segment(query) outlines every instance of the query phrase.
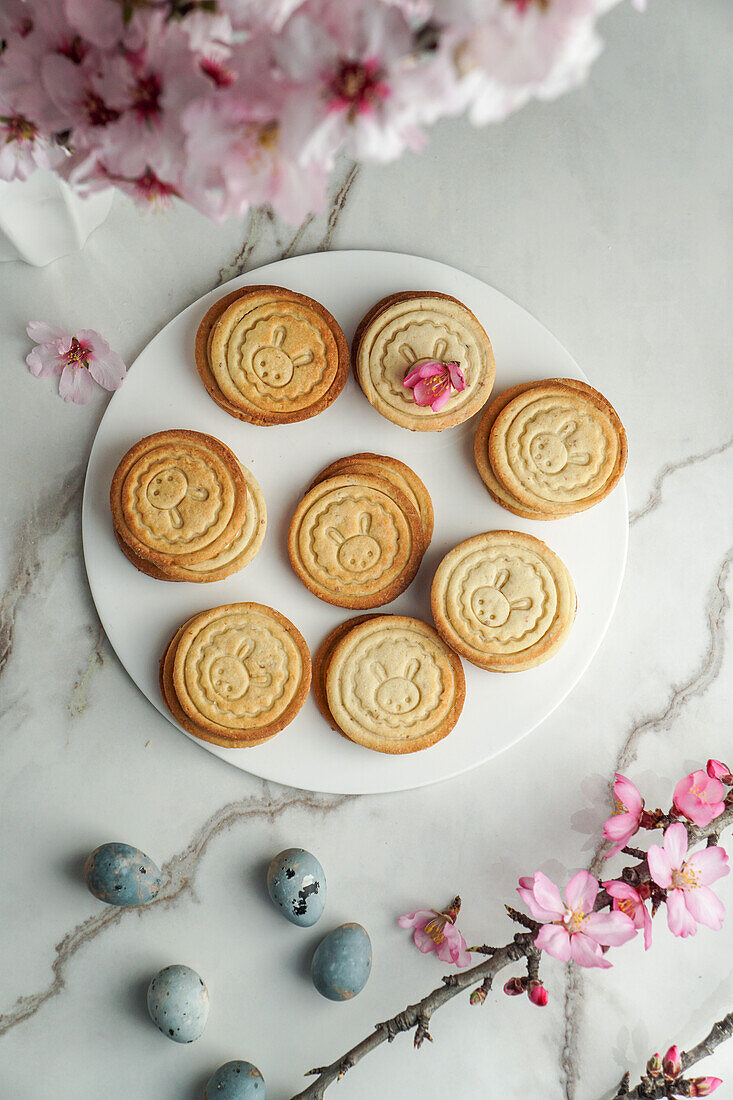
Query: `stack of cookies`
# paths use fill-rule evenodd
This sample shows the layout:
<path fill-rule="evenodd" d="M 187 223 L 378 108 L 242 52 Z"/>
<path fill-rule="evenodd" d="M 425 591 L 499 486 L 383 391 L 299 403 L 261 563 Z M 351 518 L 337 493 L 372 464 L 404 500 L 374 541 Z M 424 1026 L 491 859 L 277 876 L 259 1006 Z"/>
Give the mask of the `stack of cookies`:
<path fill-rule="evenodd" d="M 160 662 L 160 685 L 163 698 L 173 718 L 188 732 L 200 739 L 225 747 L 250 747 L 264 743 L 288 725 L 298 713 L 308 695 L 311 676 L 311 662 L 308 648 L 301 634 L 289 620 L 272 608 L 258 603 L 233 603 L 202 612 L 186 621 L 172 638 Z"/>
<path fill-rule="evenodd" d="M 435 574 L 431 592 L 431 606 L 438 633 L 449 646 L 472 663 L 484 669 L 500 672 L 522 671 L 543 663 L 560 649 L 569 635 L 576 613 L 576 594 L 570 573 L 558 556 L 542 541 L 530 535 L 514 531 L 496 530 L 477 535 L 459 544 L 444 557 Z"/>
<path fill-rule="evenodd" d="M 606 497 L 622 477 L 627 459 L 626 434 L 617 413 L 604 396 L 585 383 L 572 379 L 556 379 L 514 386 L 493 400 L 482 418 L 475 437 L 475 461 L 481 477 L 493 499 L 508 511 L 524 518 L 539 520 L 556 519 L 588 509 Z"/>
<path fill-rule="evenodd" d="M 490 395 L 495 375 L 494 356 L 489 338 L 474 314 L 458 299 L 435 291 L 411 291 L 392 294 L 376 303 L 358 325 L 352 345 L 352 359 L 356 376 L 365 395 L 379 413 L 396 424 L 417 431 L 439 431 L 462 423 L 481 409 Z M 433 404 L 420 405 L 415 401 L 415 390 L 403 382 L 417 367 L 430 361 L 457 364 L 465 382 L 464 390 L 453 390 L 445 376 L 446 399 L 435 408 Z M 431 379 L 437 396 L 441 385 L 440 373 Z"/>
<path fill-rule="evenodd" d="M 115 535 L 124 554 L 141 571 L 156 579 L 202 583 L 219 580 L 241 569 L 254 557 L 263 542 L 267 522 L 265 502 L 257 481 L 226 445 L 212 436 L 190 430 L 174 429 L 153 434 L 137 442 L 123 457 L 112 480 L 110 499 Z"/>
<path fill-rule="evenodd" d="M 337 460 L 321 472 L 296 509 L 289 529 L 288 550 L 293 569 L 309 590 L 325 602 L 353 609 L 366 609 L 384 605 L 397 597 L 413 580 L 432 535 L 433 513 L 431 498 L 424 484 L 411 468 L 393 458 L 371 454 L 358 454 Z"/>
<path fill-rule="evenodd" d="M 207 390 L 217 404 L 232 416 L 259 425 L 287 424 L 307 419 L 325 410 L 340 394 L 348 377 L 349 365 L 348 346 L 340 326 L 322 304 L 304 295 L 275 286 L 251 286 L 229 293 L 211 307 L 200 324 L 195 341 L 195 358 L 198 371 Z"/>
<path fill-rule="evenodd" d="M 402 754 L 420 751 L 438 742 L 452 731 L 461 713 L 465 697 L 465 679 L 460 659 L 441 639 L 433 628 L 418 619 L 388 615 L 366 615 L 344 622 L 328 635 L 319 649 L 314 662 L 314 692 L 319 709 L 332 727 L 350 740 L 367 748 L 387 754 Z"/>

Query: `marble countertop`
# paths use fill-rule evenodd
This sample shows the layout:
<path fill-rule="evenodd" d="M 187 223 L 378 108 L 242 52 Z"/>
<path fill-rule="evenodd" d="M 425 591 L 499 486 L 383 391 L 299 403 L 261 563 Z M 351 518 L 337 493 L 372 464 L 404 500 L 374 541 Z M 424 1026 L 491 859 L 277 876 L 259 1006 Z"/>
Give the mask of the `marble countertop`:
<path fill-rule="evenodd" d="M 540 868 L 561 879 L 581 866 L 603 873 L 597 835 L 609 808 L 609 782 L 618 768 L 635 778 L 653 805 L 668 799 L 675 780 L 709 756 L 730 757 L 733 443 L 726 325 L 731 251 L 723 188 L 730 171 L 727 70 L 718 43 L 731 24 L 727 5 L 668 1 L 639 16 L 629 5 L 615 10 L 603 24 L 607 48 L 584 88 L 554 103 L 530 106 L 499 127 L 474 130 L 464 122 L 437 127 L 426 152 L 386 167 L 341 167 L 327 211 L 295 230 L 261 212 L 217 230 L 189 209 L 144 215 L 122 198 L 82 252 L 39 270 L 13 263 L 0 267 L 3 379 L 0 670 L 0 1097 L 15 1100 L 198 1100 L 211 1069 L 231 1057 L 246 1057 L 262 1068 L 272 1100 L 283 1100 L 302 1087 L 302 1072 L 336 1057 L 383 1019 L 437 985 L 445 967 L 413 949 L 394 918 L 411 909 L 463 896 L 462 926 L 470 942 L 504 942 L 511 933 L 502 906 L 513 899 L 517 876 Z M 583 681 L 545 724 L 504 756 L 456 780 L 404 794 L 361 797 L 319 796 L 270 785 L 228 766 L 179 735 L 140 695 L 109 648 L 89 597 L 80 550 L 80 502 L 86 458 L 107 398 L 101 392 L 87 408 L 68 406 L 24 369 L 27 319 L 98 328 L 128 362 L 180 308 L 233 275 L 284 255 L 344 247 L 388 248 L 442 259 L 496 285 L 544 322 L 616 405 L 629 431 L 630 548 L 627 574 L 612 627 Z M 541 1014 L 525 1000 L 492 995 L 481 1010 L 458 998 L 433 1019 L 434 1042 L 416 1054 L 404 1037 L 374 1053 L 327 1095 L 349 1100 L 497 1096 L 551 1100 L 595 1100 L 610 1096 L 626 1067 L 638 1076 L 649 1053 L 672 1041 L 692 1046 L 733 1003 L 733 922 L 685 942 L 671 937 L 661 916 L 649 954 L 638 941 L 615 953 L 612 971 L 581 971 L 547 960 L 543 970 L 551 1004 Z M 359 998 L 340 1006 L 316 998 L 305 975 L 314 939 L 273 916 L 263 889 L 263 868 L 274 853 L 293 844 L 316 852 L 329 873 L 328 926 L 353 918 L 368 927 L 375 945 L 374 975 Z M 84 856 L 108 838 L 131 841 L 163 865 L 169 877 L 163 901 L 139 912 L 102 908 L 80 883 Z M 208 1029 L 191 1047 L 166 1043 L 146 1018 L 145 989 L 153 971 L 183 961 L 205 975 L 213 1000 Z M 733 1089 L 733 1044 L 708 1064 Z M 731 879 L 719 891 L 733 908 Z"/>

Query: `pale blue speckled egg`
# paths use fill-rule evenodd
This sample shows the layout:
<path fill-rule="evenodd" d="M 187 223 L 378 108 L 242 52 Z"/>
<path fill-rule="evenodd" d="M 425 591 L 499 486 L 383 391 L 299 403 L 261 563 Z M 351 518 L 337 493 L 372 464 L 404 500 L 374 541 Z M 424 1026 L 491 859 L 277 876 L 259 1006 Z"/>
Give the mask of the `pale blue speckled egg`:
<path fill-rule="evenodd" d="M 189 1043 L 199 1038 L 205 1028 L 209 1011 L 209 994 L 204 982 L 194 970 L 186 966 L 178 964 L 169 966 L 158 972 L 149 984 L 147 995 L 148 1010 L 151 1018 L 161 1032 L 177 1043 Z"/>
<path fill-rule="evenodd" d="M 322 866 L 313 854 L 299 848 L 290 848 L 279 853 L 270 863 L 267 874 L 267 885 L 271 901 L 289 921 L 301 927 L 310 927 L 318 921 L 324 911 L 326 898 L 326 881 Z"/>
<path fill-rule="evenodd" d="M 127 907 L 147 904 L 157 896 L 162 882 L 162 875 L 156 864 L 140 850 L 128 844 L 117 842 L 111 842 L 102 845 L 93 851 L 86 860 L 84 871 L 85 883 L 92 894 L 100 900 L 108 904 Z"/>
<path fill-rule="evenodd" d="M 333 930 L 320 942 L 312 958 L 311 973 L 314 986 L 321 995 L 333 1001 L 344 1001 L 356 996 L 364 987 L 370 975 L 372 962 L 372 951 L 370 938 L 365 929 L 357 923 L 346 923 Z"/>
<path fill-rule="evenodd" d="M 232 1060 L 219 1067 L 209 1079 L 204 1092 L 204 1100 L 265 1100 L 266 1091 L 264 1080 L 258 1068 L 248 1061 L 242 1060 Z"/>

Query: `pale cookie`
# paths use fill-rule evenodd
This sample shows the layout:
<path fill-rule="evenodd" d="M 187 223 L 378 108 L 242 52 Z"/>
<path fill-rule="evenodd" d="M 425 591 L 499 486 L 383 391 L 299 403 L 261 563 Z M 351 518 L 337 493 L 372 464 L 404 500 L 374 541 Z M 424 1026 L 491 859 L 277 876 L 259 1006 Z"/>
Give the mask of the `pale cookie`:
<path fill-rule="evenodd" d="M 451 732 L 459 718 L 465 698 L 465 679 L 460 659 L 442 641 L 434 629 L 418 619 L 400 616 L 377 616 L 369 621 L 353 627 L 336 645 L 327 669 L 326 684 L 328 706 L 339 728 L 349 739 L 370 749 L 389 754 L 400 754 L 420 751 L 438 742 Z"/>
<path fill-rule="evenodd" d="M 159 684 L 162 697 L 172 717 L 186 731 L 199 739 L 225 747 L 254 747 L 271 739 L 276 734 L 271 734 L 260 739 L 252 738 L 238 745 L 232 744 L 230 731 L 223 727 L 218 735 L 196 725 L 182 709 L 175 693 L 173 682 L 173 671 L 175 655 L 178 643 L 189 623 L 190 619 L 176 633 L 167 647 L 159 664 Z"/>
<path fill-rule="evenodd" d="M 201 613 L 187 623 L 175 648 L 172 677 L 173 690 L 182 710 L 196 727 L 224 743 L 236 746 L 262 740 L 280 731 L 293 720 L 307 697 L 311 675 L 310 655 L 302 635 L 289 620 L 270 607 L 256 603 L 226 604 Z"/>
<path fill-rule="evenodd" d="M 422 522 L 424 547 L 426 551 L 431 541 L 434 527 L 434 512 L 431 496 L 426 486 L 412 468 L 395 458 L 371 453 L 359 453 L 336 460 L 320 472 L 312 484 L 316 484 L 335 474 L 369 473 L 382 477 L 394 483 L 408 498 L 417 510 Z"/>
<path fill-rule="evenodd" d="M 348 373 L 348 347 L 338 323 L 321 304 L 306 296 L 278 287 L 258 286 L 244 289 L 229 296 L 221 313 L 213 306 L 201 322 L 196 341 L 196 360 L 200 375 L 211 395 L 225 410 L 242 419 L 265 425 L 296 422 L 317 415 L 331 404 L 343 389 Z"/>
<path fill-rule="evenodd" d="M 117 531 L 115 532 L 120 548 L 138 570 L 154 578 L 178 582 L 187 581 L 197 583 L 206 583 L 220 580 L 240 570 L 252 560 L 260 549 L 266 533 L 267 521 L 266 503 L 259 484 L 252 473 L 245 467 L 241 466 L 248 490 L 245 517 L 241 530 L 227 548 L 208 561 L 186 567 L 170 563 L 164 567 L 158 567 L 135 554 L 123 541 Z"/>
<path fill-rule="evenodd" d="M 458 299 L 434 291 L 413 291 L 391 295 L 376 304 L 358 326 L 352 347 L 355 372 L 365 396 L 382 415 L 396 424 L 417 431 L 438 431 L 460 424 L 479 411 L 489 397 L 493 384 L 495 371 L 494 358 L 489 338 L 475 316 Z M 458 363 L 467 383 L 463 391 L 453 391 L 443 409 L 435 413 L 430 406 L 416 405 L 412 389 L 404 387 L 403 380 L 418 361 L 428 359 Z"/>
<path fill-rule="evenodd" d="M 625 431 L 615 411 L 603 396 L 590 387 L 569 386 L 565 380 L 550 380 L 518 394 L 498 413 L 489 434 L 488 455 L 495 477 L 522 506 L 559 517 L 594 505 L 607 496 L 619 481 L 625 468 L 627 449 Z"/>
<path fill-rule="evenodd" d="M 324 639 L 313 657 L 312 686 L 315 701 L 321 713 L 333 730 L 345 736 L 336 723 L 329 708 L 326 692 L 326 678 L 332 655 L 338 642 L 355 626 L 374 618 L 374 615 L 366 614 L 348 619 L 336 626 Z"/>
<path fill-rule="evenodd" d="M 461 543 L 447 554 L 437 569 L 431 590 L 431 606 L 437 630 L 443 639 L 466 659 L 485 669 L 507 672 L 524 670 L 544 662 L 560 649 L 570 632 L 576 611 L 576 595 L 571 577 L 563 562 L 540 540 L 520 532 L 499 530 L 477 535 Z"/>
<path fill-rule="evenodd" d="M 314 486 L 301 501 L 292 519 L 288 536 L 288 551 L 293 569 L 311 592 L 329 604 L 356 609 L 367 609 L 388 603 L 408 587 L 417 572 L 423 553 L 422 525 L 418 513 L 407 497 L 390 482 L 370 475 L 337 475 Z"/>
<path fill-rule="evenodd" d="M 135 554 L 163 568 L 172 563 L 191 565 L 206 560 L 228 547 L 241 529 L 245 518 L 247 485 L 238 461 L 229 448 L 213 437 L 197 432 L 179 429 L 156 433 L 136 443 L 120 461 L 112 481 L 110 499 L 116 532 Z"/>

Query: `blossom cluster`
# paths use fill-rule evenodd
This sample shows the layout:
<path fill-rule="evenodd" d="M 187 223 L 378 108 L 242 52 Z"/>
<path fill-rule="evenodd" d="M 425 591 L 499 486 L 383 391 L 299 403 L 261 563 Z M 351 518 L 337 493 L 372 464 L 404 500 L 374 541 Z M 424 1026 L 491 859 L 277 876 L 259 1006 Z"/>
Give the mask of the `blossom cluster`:
<path fill-rule="evenodd" d="M 596 23 L 616 0 L 310 0 L 4 0 L 0 10 L 0 180 L 24 179 L 38 167 L 54 169 L 85 193 L 114 185 L 140 199 L 166 201 L 178 195 L 216 221 L 266 202 L 292 223 L 323 204 L 334 159 L 343 151 L 357 160 L 387 162 L 424 145 L 427 127 L 440 118 L 466 113 L 475 125 L 499 120 L 532 98 L 551 99 L 582 82 L 600 49 Z"/>

